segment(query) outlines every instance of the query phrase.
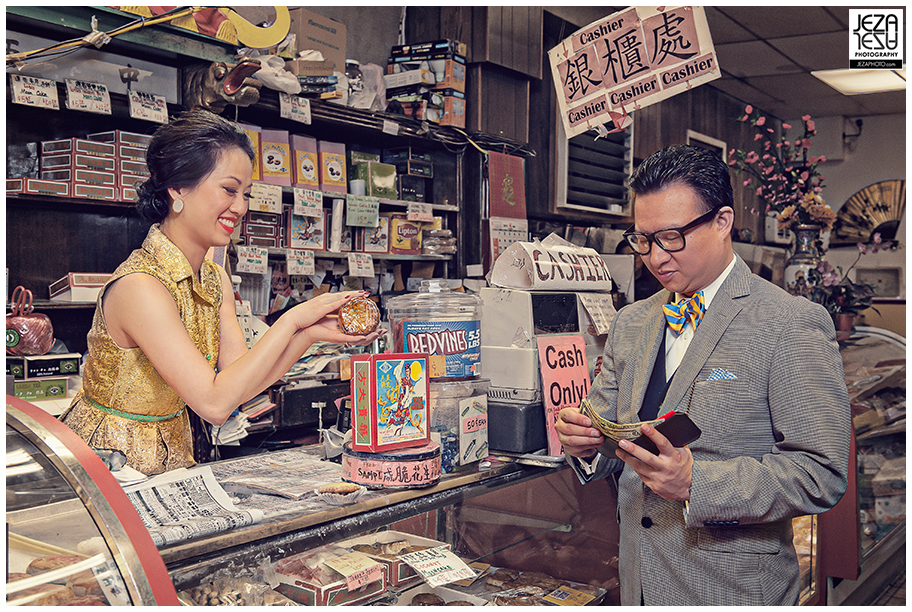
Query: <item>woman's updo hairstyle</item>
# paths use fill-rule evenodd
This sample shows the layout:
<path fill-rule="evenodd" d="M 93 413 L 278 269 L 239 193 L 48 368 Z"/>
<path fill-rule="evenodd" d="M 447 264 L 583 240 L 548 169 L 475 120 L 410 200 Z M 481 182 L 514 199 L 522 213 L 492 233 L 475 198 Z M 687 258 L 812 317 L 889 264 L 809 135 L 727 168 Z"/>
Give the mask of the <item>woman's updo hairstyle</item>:
<path fill-rule="evenodd" d="M 202 109 L 194 109 L 183 113 L 157 129 L 153 135 L 146 156 L 150 177 L 138 187 L 138 209 L 143 218 L 154 223 L 159 223 L 167 217 L 170 207 L 169 188 L 194 187 L 203 181 L 214 169 L 222 152 L 235 148 L 241 149 L 253 162 L 254 152 L 250 139 L 241 128 L 220 116 Z"/>

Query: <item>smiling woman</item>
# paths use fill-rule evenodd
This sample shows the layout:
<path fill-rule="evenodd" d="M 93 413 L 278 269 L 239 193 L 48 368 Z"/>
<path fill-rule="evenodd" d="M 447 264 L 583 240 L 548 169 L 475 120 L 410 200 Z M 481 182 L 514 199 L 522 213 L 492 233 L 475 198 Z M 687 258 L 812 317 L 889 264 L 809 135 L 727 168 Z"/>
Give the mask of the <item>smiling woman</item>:
<path fill-rule="evenodd" d="M 286 311 L 249 351 L 236 317 L 229 278 L 224 269 L 204 257 L 210 247 L 228 245 L 232 231 L 246 213 L 251 183 L 253 150 L 246 134 L 232 123 L 207 111 L 194 109 L 156 130 L 146 157 L 151 177 L 140 187 L 139 210 L 153 224 L 144 242 L 114 273 L 100 293 L 88 341 L 88 351 L 81 390 L 61 419 L 93 447 L 122 450 L 132 468 L 148 474 L 195 465 L 189 409 L 202 420 L 220 425 L 240 405 L 280 378 L 314 341 L 367 345 L 382 332 L 359 335 L 344 334 L 333 315 L 342 305 L 363 292 L 328 293 Z"/>

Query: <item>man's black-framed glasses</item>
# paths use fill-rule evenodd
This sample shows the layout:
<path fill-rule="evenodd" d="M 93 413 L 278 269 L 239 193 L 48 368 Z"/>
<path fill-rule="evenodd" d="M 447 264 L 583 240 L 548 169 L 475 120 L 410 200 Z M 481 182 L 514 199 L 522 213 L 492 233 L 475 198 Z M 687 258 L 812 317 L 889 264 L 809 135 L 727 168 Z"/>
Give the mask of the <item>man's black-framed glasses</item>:
<path fill-rule="evenodd" d="M 635 253 L 642 255 L 646 255 L 650 252 L 653 241 L 661 248 L 667 252 L 677 252 L 683 250 L 686 246 L 684 233 L 689 230 L 708 222 L 714 218 L 719 210 L 710 210 L 682 227 L 665 229 L 647 234 L 634 232 L 632 227 L 626 231 L 623 235 Z"/>

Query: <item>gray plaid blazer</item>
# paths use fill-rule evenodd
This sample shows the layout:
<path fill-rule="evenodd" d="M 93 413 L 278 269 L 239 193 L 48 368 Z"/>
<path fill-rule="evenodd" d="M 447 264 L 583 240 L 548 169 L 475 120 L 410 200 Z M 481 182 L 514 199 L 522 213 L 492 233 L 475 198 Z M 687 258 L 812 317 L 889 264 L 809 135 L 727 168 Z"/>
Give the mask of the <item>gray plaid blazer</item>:
<path fill-rule="evenodd" d="M 792 295 L 751 273 L 741 257 L 711 303 L 673 379 L 659 414 L 671 409 L 685 410 L 692 385 L 691 419 L 703 430 L 701 438 L 689 446 L 694 457 L 691 497 L 686 515 L 684 502 L 664 500 L 646 487 L 634 471 L 616 459 L 600 458 L 595 474 L 586 477 L 575 461 L 570 462 L 583 482 L 603 477 L 619 469 L 618 516 L 620 524 L 620 580 L 622 605 L 640 605 L 641 597 L 649 605 L 795 605 L 799 594 L 799 569 L 792 540 L 791 518 L 826 511 L 842 497 L 847 485 L 851 420 L 843 367 L 830 315 L 819 305 Z M 617 314 L 609 331 L 601 370 L 588 396 L 594 407 L 609 420 L 635 423 L 664 332 L 663 306 L 671 294 L 664 289 L 651 298 L 631 304 Z"/>

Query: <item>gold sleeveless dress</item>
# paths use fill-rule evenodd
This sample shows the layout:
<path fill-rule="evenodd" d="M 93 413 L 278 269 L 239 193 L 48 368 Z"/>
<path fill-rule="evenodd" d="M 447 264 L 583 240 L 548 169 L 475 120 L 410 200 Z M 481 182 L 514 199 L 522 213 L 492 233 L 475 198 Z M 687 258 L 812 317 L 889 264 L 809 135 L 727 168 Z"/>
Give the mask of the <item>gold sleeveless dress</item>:
<path fill-rule="evenodd" d="M 91 329 L 87 337 L 88 351 L 83 377 L 83 386 L 67 410 L 58 418 L 94 448 L 119 449 L 126 454 L 129 466 L 145 474 L 156 474 L 173 469 L 195 465 L 188 409 L 185 403 L 162 378 L 139 348 L 124 349 L 117 346 L 108 333 L 102 310 L 102 299 L 107 286 L 116 279 L 132 273 L 145 273 L 159 279 L 172 295 L 191 340 L 215 370 L 219 349 L 219 308 L 222 298 L 221 282 L 218 267 L 208 259 L 204 260 L 198 280 L 185 256 L 162 232 L 157 224 L 152 226 L 140 249 L 135 250 L 118 268 L 99 295 Z"/>

